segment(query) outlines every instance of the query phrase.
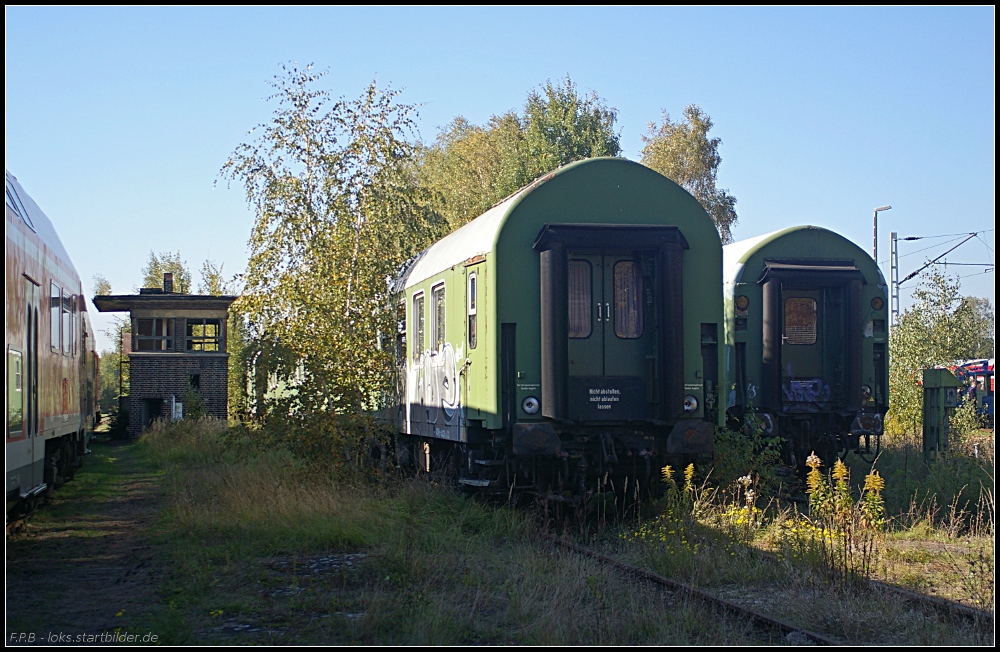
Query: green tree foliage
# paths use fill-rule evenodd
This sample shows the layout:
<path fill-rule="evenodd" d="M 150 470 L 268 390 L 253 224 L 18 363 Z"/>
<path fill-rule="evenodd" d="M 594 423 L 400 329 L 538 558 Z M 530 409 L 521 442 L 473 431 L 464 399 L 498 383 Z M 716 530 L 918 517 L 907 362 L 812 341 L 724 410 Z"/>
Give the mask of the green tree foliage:
<path fill-rule="evenodd" d="M 229 356 L 228 371 L 228 397 L 229 415 L 233 418 L 243 421 L 248 415 L 248 371 L 250 364 L 248 357 L 251 351 L 249 347 L 247 316 L 244 311 L 239 289 L 241 277 L 239 275 L 227 280 L 223 273 L 223 265 L 207 259 L 201 266 L 200 275 L 199 294 L 237 296 L 237 300 L 230 306 L 226 332 L 226 345 Z M 185 416 L 192 416 L 197 411 L 189 411 Z M 185 401 L 185 406 L 193 405 Z"/>
<path fill-rule="evenodd" d="M 203 262 L 200 272 L 201 280 L 199 286 L 199 293 L 215 296 L 220 296 L 230 294 L 231 290 L 230 285 L 225 279 L 223 275 L 223 264 L 216 265 L 212 260 L 207 260 Z"/>
<path fill-rule="evenodd" d="M 441 132 L 433 145 L 422 149 L 419 173 L 422 184 L 433 192 L 433 210 L 443 216 L 449 230 L 455 229 L 482 213 L 524 184 L 529 174 L 525 166 L 527 148 L 519 118 L 513 112 L 500 116 L 494 116 L 485 128 L 471 124 L 463 117 L 456 118 Z"/>
<path fill-rule="evenodd" d="M 444 217 L 449 231 L 457 228 L 486 211 L 493 205 L 545 173 L 576 160 L 599 156 L 618 156 L 621 150 L 618 133 L 614 130 L 617 112 L 594 93 L 582 95 L 568 76 L 557 84 L 550 82 L 529 92 L 522 114 L 511 111 L 492 117 L 485 126 L 473 125 L 460 116 L 444 128 L 432 145 L 421 149 L 419 171 L 421 184 L 433 192 L 433 209 Z"/>
<path fill-rule="evenodd" d="M 914 293 L 915 302 L 912 308 L 903 312 L 897 325 L 892 328 L 889 339 L 890 353 L 890 408 L 886 429 L 892 434 L 915 434 L 922 430 L 922 387 L 918 384 L 922 378 L 922 370 L 937 365 L 950 365 L 962 360 L 994 357 L 995 321 L 993 307 L 987 299 L 960 295 L 960 282 L 932 268 Z"/>
<path fill-rule="evenodd" d="M 110 282 L 101 274 L 96 274 L 93 278 L 93 292 L 94 296 L 106 296 L 112 294 L 112 288 Z"/>
<path fill-rule="evenodd" d="M 708 134 L 713 125 L 711 118 L 695 104 L 684 108 L 684 121 L 672 122 L 668 113 L 664 111 L 661 124 L 649 123 L 649 134 L 643 137 L 644 146 L 641 155 L 641 162 L 681 185 L 699 201 L 715 222 L 723 243 L 732 242 L 732 228 L 736 225 L 738 218 L 735 208 L 736 200 L 727 190 L 716 187 L 718 169 L 721 163 L 721 157 L 718 150 L 722 142 L 720 138 L 709 138 Z"/>
<path fill-rule="evenodd" d="M 98 401 L 100 410 L 107 414 L 117 413 L 119 406 L 118 402 L 120 389 L 122 395 L 127 395 L 129 391 L 129 367 L 127 363 L 122 365 L 122 355 L 123 333 L 127 339 L 131 332 L 131 323 L 128 318 L 118 315 L 113 315 L 111 324 L 103 332 L 114 344 L 114 349 L 101 352 L 100 357 L 98 385 Z"/>
<path fill-rule="evenodd" d="M 374 406 L 390 373 L 388 353 L 377 350 L 377 333 L 391 330 L 387 279 L 395 274 L 403 261 L 427 245 L 435 224 L 414 174 L 413 149 L 405 137 L 414 130 L 415 107 L 396 102 L 398 91 L 378 88 L 373 81 L 357 99 L 332 101 L 328 92 L 315 88 L 323 73 L 292 65 L 275 77 L 273 98 L 278 105 L 270 122 L 258 127 L 255 141 L 238 146 L 220 171 L 223 177 L 242 184 L 256 216 L 249 243 L 251 249 L 241 306 L 252 342 L 250 355 L 259 365 L 284 358 L 305 370 L 294 395 L 302 408 L 347 411 Z"/>
<path fill-rule="evenodd" d="M 163 273 L 173 273 L 173 292 L 184 294 L 190 293 L 192 279 L 186 263 L 182 259 L 179 251 L 175 253 L 165 252 L 158 254 L 151 251 L 146 266 L 142 269 L 143 279 L 143 287 L 150 288 L 163 288 Z"/>
<path fill-rule="evenodd" d="M 594 92 L 582 96 L 568 76 L 557 85 L 548 80 L 541 91 L 534 90 L 529 93 L 525 107 L 523 120 L 530 171 L 533 178 L 572 161 L 599 156 L 617 156 L 621 151 L 618 134 L 614 130 L 617 113 L 615 109 L 607 107 L 602 99 Z"/>

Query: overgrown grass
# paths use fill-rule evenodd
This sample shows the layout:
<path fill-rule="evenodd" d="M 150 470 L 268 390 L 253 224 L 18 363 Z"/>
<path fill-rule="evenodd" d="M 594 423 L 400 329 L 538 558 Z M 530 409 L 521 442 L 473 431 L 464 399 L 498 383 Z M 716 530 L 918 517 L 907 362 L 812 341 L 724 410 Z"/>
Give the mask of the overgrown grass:
<path fill-rule="evenodd" d="M 840 464 L 831 477 L 815 469 L 810 479 L 811 505 L 783 504 L 765 493 L 752 475 L 743 476 L 728 487 L 719 488 L 668 479 L 667 495 L 658 502 L 659 517 L 628 529 L 619 540 L 604 543 L 613 550 L 659 572 L 798 623 L 802 628 L 825 632 L 843 641 L 877 644 L 974 644 L 993 643 L 992 623 L 955 623 L 936 613 L 923 613 L 893 595 L 869 588 L 854 578 L 880 579 L 992 611 L 994 578 L 994 509 L 991 489 L 983 490 L 976 510 L 951 509 L 945 519 L 924 509 L 923 521 L 929 531 L 919 533 L 898 514 L 886 520 L 881 496 L 892 484 L 866 467 L 865 491 L 851 490 L 850 470 Z"/>
<path fill-rule="evenodd" d="M 153 428 L 140 442 L 150 461 L 163 470 L 167 503 L 159 536 L 170 554 L 170 570 L 163 586 L 165 605 L 158 625 L 171 632 L 173 642 L 281 642 L 359 644 L 742 644 L 762 641 L 746 623 L 720 617 L 700 605 L 687 603 L 593 562 L 545 545 L 529 512 L 479 503 L 448 488 L 383 472 L 361 473 L 354 483 L 329 465 L 305 460 L 287 447 L 262 447 L 255 431 L 204 420 Z M 332 572 L 316 571 L 317 564 L 335 563 L 362 554 L 364 560 Z"/>
<path fill-rule="evenodd" d="M 977 512 L 980 505 L 980 494 L 985 489 L 992 490 L 994 483 L 994 437 L 992 431 L 981 431 L 955 439 L 948 454 L 929 461 L 925 460 L 919 435 L 885 436 L 879 458 L 874 462 L 887 483 L 884 495 L 886 511 L 899 527 L 912 527 L 930 517 L 930 529 L 949 528 L 948 519 L 961 513 Z M 872 469 L 872 464 L 855 455 L 849 455 L 845 461 L 855 477 L 863 477 Z"/>

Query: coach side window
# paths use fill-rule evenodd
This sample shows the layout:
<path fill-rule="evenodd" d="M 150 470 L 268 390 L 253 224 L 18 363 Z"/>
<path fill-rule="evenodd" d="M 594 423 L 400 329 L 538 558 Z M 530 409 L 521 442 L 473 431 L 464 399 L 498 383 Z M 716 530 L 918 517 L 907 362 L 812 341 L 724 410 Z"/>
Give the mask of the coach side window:
<path fill-rule="evenodd" d="M 61 346 L 61 307 L 62 303 L 61 298 L 61 288 L 53 282 L 50 286 L 50 344 L 53 351 L 58 351 Z"/>
<path fill-rule="evenodd" d="M 433 304 L 432 323 L 432 335 L 433 347 L 435 351 L 442 351 L 446 340 L 445 330 L 446 326 L 445 294 L 445 288 L 444 283 L 432 288 L 432 300 Z"/>
<path fill-rule="evenodd" d="M 14 437 L 20 435 L 23 429 L 23 364 L 21 352 L 8 348 L 7 408 L 8 437 Z"/>
<path fill-rule="evenodd" d="M 6 192 L 5 201 L 6 205 L 19 215 L 28 227 L 34 230 L 33 224 L 16 191 L 10 182 L 5 180 L 5 188 Z"/>
<path fill-rule="evenodd" d="M 592 299 L 591 266 L 588 261 L 572 260 L 568 264 L 568 311 L 569 337 L 582 339 L 590 336 L 592 329 Z"/>
<path fill-rule="evenodd" d="M 73 319 L 74 313 L 75 295 L 71 296 L 63 295 L 63 354 L 66 355 L 73 353 L 73 344 L 75 332 Z"/>
<path fill-rule="evenodd" d="M 477 345 L 477 276 L 474 272 L 469 275 L 468 306 L 468 337 L 470 349 L 475 349 Z"/>
<path fill-rule="evenodd" d="M 413 355 L 414 359 L 419 359 L 424 349 L 425 344 L 424 335 L 424 296 L 422 292 L 414 296 L 413 301 L 413 325 L 414 329 L 413 344 Z"/>

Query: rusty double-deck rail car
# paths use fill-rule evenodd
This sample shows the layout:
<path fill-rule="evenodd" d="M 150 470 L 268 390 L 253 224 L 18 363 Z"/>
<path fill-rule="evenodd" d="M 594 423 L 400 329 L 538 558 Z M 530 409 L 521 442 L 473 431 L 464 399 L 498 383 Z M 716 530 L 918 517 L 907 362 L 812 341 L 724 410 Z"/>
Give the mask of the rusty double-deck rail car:
<path fill-rule="evenodd" d="M 97 377 L 98 360 L 81 279 L 50 220 L 8 170 L 6 176 L 5 267 L 5 323 L 7 416 L 6 425 L 6 489 L 8 522 L 29 511 L 38 500 L 62 484 L 80 466 L 96 421 Z"/>

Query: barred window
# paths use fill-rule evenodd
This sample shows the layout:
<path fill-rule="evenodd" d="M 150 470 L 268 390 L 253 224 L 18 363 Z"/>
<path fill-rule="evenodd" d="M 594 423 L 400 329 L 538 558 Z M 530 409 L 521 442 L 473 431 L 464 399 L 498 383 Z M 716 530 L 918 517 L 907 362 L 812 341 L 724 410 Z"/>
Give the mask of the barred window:
<path fill-rule="evenodd" d="M 638 264 L 634 261 L 620 261 L 614 265 L 614 279 L 615 333 L 619 338 L 628 339 L 636 339 L 644 335 L 644 326 L 642 296 L 642 278 Z"/>
<path fill-rule="evenodd" d="M 221 350 L 221 319 L 188 319 L 186 323 L 186 351 L 217 352 Z"/>
<path fill-rule="evenodd" d="M 815 299 L 804 297 L 794 297 L 786 299 L 784 308 L 785 334 L 784 343 L 794 345 L 811 345 L 817 342 L 817 305 Z"/>
<path fill-rule="evenodd" d="M 173 350 L 173 319 L 135 319 L 135 331 L 133 339 L 135 350 L 140 352 L 161 351 L 168 351 Z"/>
<path fill-rule="evenodd" d="M 589 261 L 579 260 L 571 260 L 568 264 L 568 329 L 570 338 L 584 339 L 590 336 L 592 331 L 592 269 Z"/>

